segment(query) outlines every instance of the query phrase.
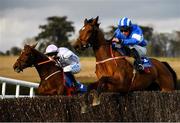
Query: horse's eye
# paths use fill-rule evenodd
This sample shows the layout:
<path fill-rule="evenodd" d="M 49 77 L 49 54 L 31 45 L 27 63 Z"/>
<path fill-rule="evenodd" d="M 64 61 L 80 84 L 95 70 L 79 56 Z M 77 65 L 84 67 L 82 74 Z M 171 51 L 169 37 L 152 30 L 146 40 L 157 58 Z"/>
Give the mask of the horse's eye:
<path fill-rule="evenodd" d="M 91 33 L 91 30 L 88 30 L 87 33 Z"/>
<path fill-rule="evenodd" d="M 30 55 L 26 53 L 25 56 L 29 56 Z"/>

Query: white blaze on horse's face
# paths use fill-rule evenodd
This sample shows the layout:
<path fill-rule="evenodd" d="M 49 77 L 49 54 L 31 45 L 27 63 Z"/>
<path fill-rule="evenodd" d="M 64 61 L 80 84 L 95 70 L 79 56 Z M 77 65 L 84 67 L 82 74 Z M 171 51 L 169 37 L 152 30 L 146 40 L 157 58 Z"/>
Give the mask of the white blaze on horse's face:
<path fill-rule="evenodd" d="M 90 47 L 90 42 L 89 44 L 90 40 L 91 36 L 92 36 L 93 28 L 91 24 L 87 24 L 85 25 L 80 29 L 79 33 L 79 37 L 81 44 L 81 46 L 85 48 Z"/>
<path fill-rule="evenodd" d="M 24 48 L 21 52 L 22 55 L 24 52 Z"/>
<path fill-rule="evenodd" d="M 85 28 L 86 27 L 82 27 L 81 31 L 82 29 L 82 32 Z"/>

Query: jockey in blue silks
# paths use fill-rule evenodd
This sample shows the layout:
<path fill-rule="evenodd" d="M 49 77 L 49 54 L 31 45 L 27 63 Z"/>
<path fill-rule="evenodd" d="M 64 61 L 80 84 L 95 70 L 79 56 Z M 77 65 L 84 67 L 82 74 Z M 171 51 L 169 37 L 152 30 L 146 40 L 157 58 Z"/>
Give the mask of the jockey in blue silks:
<path fill-rule="evenodd" d="M 136 69 L 140 71 L 144 69 L 143 65 L 142 64 L 141 57 L 145 57 L 147 51 L 146 47 L 147 45 L 147 41 L 144 39 L 143 34 L 141 29 L 138 25 L 134 24 L 132 24 L 130 19 L 126 17 L 125 17 L 121 19 L 120 20 L 118 24 L 118 28 L 115 30 L 114 34 L 114 38 L 112 39 L 113 45 L 111 46 L 116 47 L 116 44 L 120 43 L 123 48 L 124 46 L 128 47 L 128 48 L 135 59 L 135 60 L 134 64 Z"/>
<path fill-rule="evenodd" d="M 64 47 L 57 48 L 59 47 L 55 46 L 57 45 L 51 44 L 46 48 L 45 54 L 54 59 L 57 61 L 57 65 L 62 67 L 65 74 L 66 85 L 67 87 L 71 87 L 75 86 L 79 92 L 83 93 L 87 91 L 87 87 L 78 81 L 76 81 L 74 76 L 73 74 L 79 73 L 81 69 L 81 66 L 79 61 L 79 57 L 70 50 Z"/>

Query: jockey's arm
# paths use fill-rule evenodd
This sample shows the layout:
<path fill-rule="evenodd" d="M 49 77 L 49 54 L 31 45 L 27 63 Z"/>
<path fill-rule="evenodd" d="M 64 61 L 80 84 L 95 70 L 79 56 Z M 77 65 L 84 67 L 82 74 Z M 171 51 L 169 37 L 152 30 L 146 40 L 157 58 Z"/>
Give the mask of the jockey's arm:
<path fill-rule="evenodd" d="M 81 67 L 80 66 L 79 59 L 76 55 L 73 55 L 69 56 L 69 57 L 65 59 L 65 61 L 67 64 L 68 65 L 63 68 L 64 72 L 72 72 L 74 74 L 80 72 Z"/>
<path fill-rule="evenodd" d="M 140 42 L 136 39 L 132 38 L 128 39 L 126 39 L 122 40 L 121 44 L 126 46 L 127 45 L 135 45 L 139 43 Z"/>
<path fill-rule="evenodd" d="M 64 72 L 72 72 L 74 74 L 80 72 L 80 68 L 79 57 L 72 52 L 68 52 L 70 53 L 65 54 L 63 58 L 64 58 L 63 61 L 64 59 L 65 66 L 63 68 Z"/>
<path fill-rule="evenodd" d="M 120 40 L 127 38 L 121 33 L 119 29 L 115 29 L 117 30 L 114 32 L 114 37 Z"/>
<path fill-rule="evenodd" d="M 145 41 L 144 40 L 143 35 L 137 34 L 133 34 L 130 38 L 126 39 L 123 39 L 121 43 L 123 45 L 139 45 L 146 46 L 147 45 Z"/>

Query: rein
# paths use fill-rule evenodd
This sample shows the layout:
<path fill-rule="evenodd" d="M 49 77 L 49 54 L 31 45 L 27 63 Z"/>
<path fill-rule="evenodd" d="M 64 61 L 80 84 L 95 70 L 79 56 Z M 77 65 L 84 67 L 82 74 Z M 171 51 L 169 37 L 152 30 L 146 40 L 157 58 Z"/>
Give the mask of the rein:
<path fill-rule="evenodd" d="M 112 52 L 112 47 L 110 45 L 110 50 L 111 58 L 106 59 L 101 61 L 96 62 L 96 65 L 107 62 L 107 61 L 114 60 L 114 61 L 117 67 L 117 65 L 116 59 L 121 59 L 127 57 L 125 56 L 120 56 L 114 57 L 113 50 Z"/>
<path fill-rule="evenodd" d="M 113 60 L 125 58 L 125 56 L 120 56 L 118 57 L 114 57 L 110 58 L 100 61 L 96 62 L 96 66 L 98 64 L 104 63 L 108 61 Z"/>
<path fill-rule="evenodd" d="M 51 74 L 44 79 L 46 80 L 50 78 L 50 77 L 60 72 L 61 72 L 61 70 L 57 70 L 59 71 L 56 71 Z"/>
<path fill-rule="evenodd" d="M 39 63 L 36 65 L 40 65 L 45 64 L 51 62 L 55 62 L 55 60 L 49 57 L 48 56 L 49 59 L 45 61 Z M 47 80 L 54 75 L 62 71 L 60 70 L 58 70 L 54 72 L 46 77 L 44 80 Z"/>
<path fill-rule="evenodd" d="M 45 61 L 39 63 L 36 65 L 40 65 L 51 62 L 51 61 L 55 61 L 53 59 L 48 57 L 49 59 Z"/>

